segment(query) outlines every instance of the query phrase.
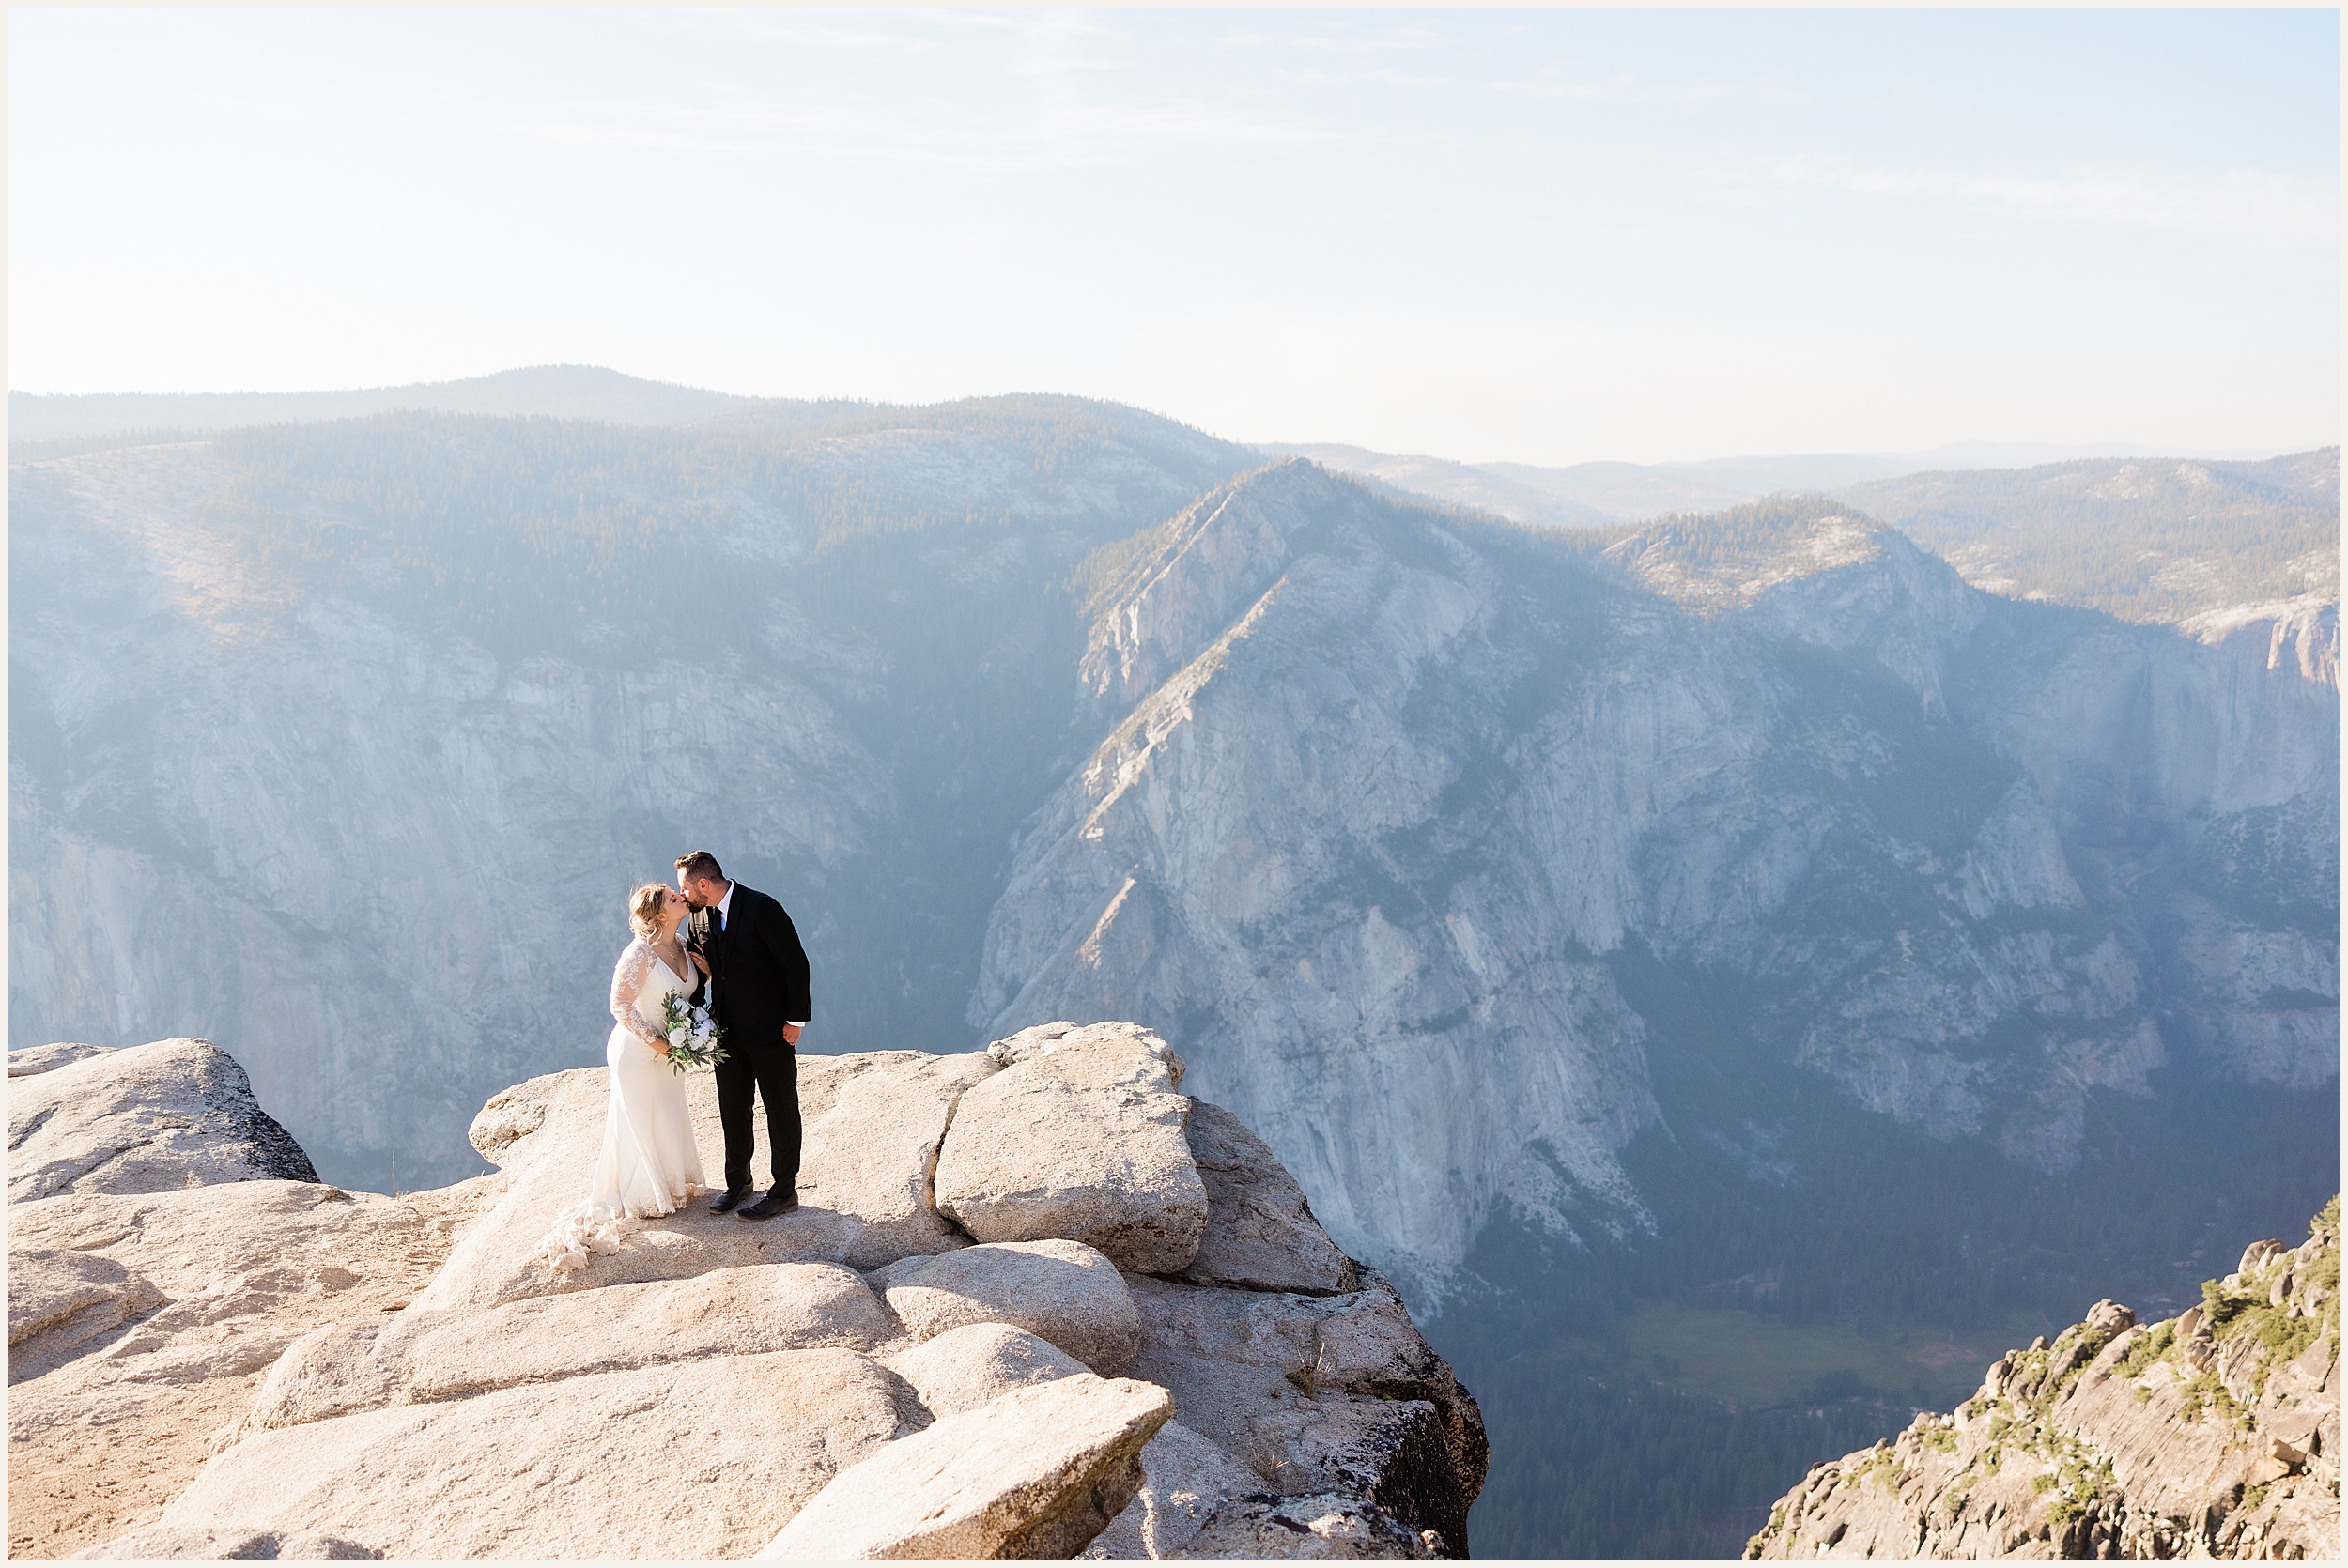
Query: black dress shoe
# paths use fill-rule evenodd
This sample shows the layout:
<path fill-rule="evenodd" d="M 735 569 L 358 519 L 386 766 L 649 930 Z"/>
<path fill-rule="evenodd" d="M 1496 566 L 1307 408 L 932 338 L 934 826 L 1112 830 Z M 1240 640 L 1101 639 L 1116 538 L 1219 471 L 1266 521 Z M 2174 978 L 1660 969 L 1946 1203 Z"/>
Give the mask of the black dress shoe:
<path fill-rule="evenodd" d="M 715 1214 L 724 1214 L 734 1208 L 748 1197 L 752 1189 L 747 1188 L 728 1190 L 713 1200 L 708 1206 L 709 1211 Z"/>
<path fill-rule="evenodd" d="M 794 1188 L 777 1187 L 754 1203 L 741 1209 L 735 1218 L 748 1222 L 763 1222 L 797 1208 L 800 1203 Z"/>

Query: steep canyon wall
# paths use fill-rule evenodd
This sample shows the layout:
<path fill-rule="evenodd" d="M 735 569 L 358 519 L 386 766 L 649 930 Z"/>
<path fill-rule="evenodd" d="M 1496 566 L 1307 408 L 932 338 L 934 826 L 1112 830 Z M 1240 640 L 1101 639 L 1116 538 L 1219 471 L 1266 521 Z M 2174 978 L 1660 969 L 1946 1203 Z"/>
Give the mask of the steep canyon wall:
<path fill-rule="evenodd" d="M 1560 1235 L 1641 1235 L 1654 1216 L 1622 1150 L 1644 1136 L 1733 1145 L 1755 1170 L 1801 1157 L 1787 1126 L 1691 1100 L 1691 1060 L 1847 1102 L 1926 1140 L 1985 1142 L 2023 1168 L 2064 1170 L 2103 1105 L 2169 1106 L 2186 1124 L 2196 1084 L 2328 1095 L 2338 1071 L 2338 623 L 2327 604 L 2163 628 L 1982 593 L 1904 537 L 1829 501 L 1791 501 L 1655 525 L 1607 548 L 1421 507 L 1120 410 L 1041 399 L 757 438 L 400 416 L 314 435 L 96 453 L 11 469 L 11 1041 L 219 1038 L 331 1178 L 405 1186 L 478 1171 L 463 1129 L 495 1087 L 595 1059 L 624 891 L 700 845 L 793 908 L 817 964 L 820 1047 L 964 1049 L 1050 1019 L 1135 1018 L 1160 1031 L 1299 1176 L 1332 1235 L 1415 1291 L 1436 1292 L 1503 1208 Z M 1736 1038 L 1691 1026 L 1657 996 L 1725 997 Z M 382 452 L 374 489 L 346 477 Z"/>

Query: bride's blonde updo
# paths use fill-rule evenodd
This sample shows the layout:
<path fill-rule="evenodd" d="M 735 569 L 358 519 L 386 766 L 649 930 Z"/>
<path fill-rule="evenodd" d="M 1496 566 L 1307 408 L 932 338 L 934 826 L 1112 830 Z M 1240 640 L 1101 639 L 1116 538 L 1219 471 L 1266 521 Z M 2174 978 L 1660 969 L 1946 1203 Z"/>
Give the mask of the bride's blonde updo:
<path fill-rule="evenodd" d="M 663 884 L 655 883 L 640 885 L 631 895 L 629 900 L 629 925 L 636 934 L 649 941 L 657 937 L 659 927 L 659 914 L 664 896 L 671 890 Z"/>

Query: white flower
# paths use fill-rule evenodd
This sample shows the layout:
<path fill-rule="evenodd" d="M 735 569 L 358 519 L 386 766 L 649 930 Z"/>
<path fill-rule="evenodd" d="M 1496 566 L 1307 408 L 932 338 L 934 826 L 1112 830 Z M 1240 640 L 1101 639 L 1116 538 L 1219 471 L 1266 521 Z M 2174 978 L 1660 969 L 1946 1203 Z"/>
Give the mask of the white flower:
<path fill-rule="evenodd" d="M 672 1047 L 676 1047 L 684 1045 L 687 1038 L 687 1032 L 682 1024 L 670 1031 L 667 1038 Z"/>

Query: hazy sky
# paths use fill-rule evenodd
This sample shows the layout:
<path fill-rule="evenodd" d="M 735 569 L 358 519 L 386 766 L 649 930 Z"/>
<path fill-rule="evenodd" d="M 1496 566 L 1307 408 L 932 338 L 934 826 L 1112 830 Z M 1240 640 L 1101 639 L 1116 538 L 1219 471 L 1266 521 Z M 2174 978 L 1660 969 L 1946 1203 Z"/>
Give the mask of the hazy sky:
<path fill-rule="evenodd" d="M 2339 439 L 2340 26 L 2337 12 L 590 11 L 13 9 L 8 13 L 9 385 L 36 392 L 292 390 L 444 379 L 531 363 L 582 362 L 741 392 L 921 401 L 998 391 L 1064 391 L 1124 400 L 1240 439 L 1346 440 L 1385 449 L 1543 462 L 1924 447 L 1967 438 L 2284 451 Z"/>

